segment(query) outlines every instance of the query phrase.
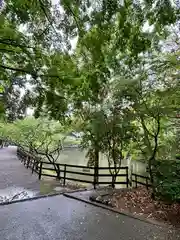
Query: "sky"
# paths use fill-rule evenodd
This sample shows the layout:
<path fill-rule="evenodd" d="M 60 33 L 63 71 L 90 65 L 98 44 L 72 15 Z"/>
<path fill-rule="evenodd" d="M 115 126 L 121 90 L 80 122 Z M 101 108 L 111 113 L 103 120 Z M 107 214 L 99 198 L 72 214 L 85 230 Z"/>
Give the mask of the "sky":
<path fill-rule="evenodd" d="M 72 46 L 72 50 L 74 50 L 76 47 L 77 42 L 77 38 L 78 37 L 74 38 L 71 40 L 70 41 L 70 42 Z M 52 4 L 54 5 L 58 4 L 60 9 L 62 9 L 63 10 L 60 4 L 60 0 L 51 0 Z"/>
<path fill-rule="evenodd" d="M 51 0 L 52 2 L 52 4 L 58 4 L 59 2 L 59 0 Z"/>

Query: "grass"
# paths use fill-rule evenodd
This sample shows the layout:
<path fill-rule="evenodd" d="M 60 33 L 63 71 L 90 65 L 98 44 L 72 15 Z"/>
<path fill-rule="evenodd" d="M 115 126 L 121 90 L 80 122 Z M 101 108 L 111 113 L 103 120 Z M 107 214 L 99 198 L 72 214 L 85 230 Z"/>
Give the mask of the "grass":
<path fill-rule="evenodd" d="M 42 170 L 43 175 L 44 174 L 48 174 L 51 175 L 55 177 L 57 176 L 56 171 L 52 170 Z"/>
<path fill-rule="evenodd" d="M 40 184 L 40 193 L 43 194 L 56 193 L 56 191 L 54 189 L 55 186 L 50 182 L 45 181 L 41 181 Z"/>

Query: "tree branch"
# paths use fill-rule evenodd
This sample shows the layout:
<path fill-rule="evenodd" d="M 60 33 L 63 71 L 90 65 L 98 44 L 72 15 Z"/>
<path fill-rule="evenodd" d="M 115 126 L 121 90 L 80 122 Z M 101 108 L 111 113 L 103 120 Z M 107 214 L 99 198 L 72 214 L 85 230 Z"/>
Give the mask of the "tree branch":
<path fill-rule="evenodd" d="M 37 74 L 37 72 L 30 71 L 27 69 L 15 68 L 13 67 L 0 64 L 0 68 L 1 68 L 17 72 L 19 72 L 31 75 L 35 78 L 40 77 L 46 77 L 57 78 L 61 80 L 62 80 L 60 76 L 56 75 L 51 75 L 41 74 Z"/>
<path fill-rule="evenodd" d="M 1 68 L 14 71 L 28 74 L 33 75 L 37 77 L 37 74 L 34 72 L 30 71 L 26 69 L 15 68 L 13 67 L 7 66 L 0 64 L 0 68 Z"/>
<path fill-rule="evenodd" d="M 0 42 L 2 44 L 10 46 L 9 45 L 16 47 L 23 48 L 23 49 L 25 48 L 28 49 L 26 48 L 33 49 L 35 50 L 35 48 L 31 46 L 19 44 L 15 41 L 16 40 L 4 38 L 3 40 L 1 37 Z"/>

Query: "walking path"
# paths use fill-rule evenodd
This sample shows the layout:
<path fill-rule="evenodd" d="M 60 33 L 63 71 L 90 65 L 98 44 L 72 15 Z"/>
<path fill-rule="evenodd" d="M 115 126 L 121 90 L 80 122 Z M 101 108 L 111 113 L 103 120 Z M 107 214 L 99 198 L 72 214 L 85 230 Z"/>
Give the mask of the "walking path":
<path fill-rule="evenodd" d="M 53 189 L 57 186 L 58 183 L 52 178 L 51 181 L 39 181 L 38 178 L 37 174 L 34 173 L 32 174 L 30 169 L 28 169 L 21 163 L 16 154 L 17 148 L 13 146 L 9 146 L 2 149 L 0 149 L 0 202 L 15 200 L 32 197 L 39 195 L 57 192 Z"/>
<path fill-rule="evenodd" d="M 178 235 L 173 231 L 169 231 L 166 229 L 150 224 L 122 215 L 114 213 L 98 207 L 75 200 L 67 198 L 61 195 L 59 196 L 51 197 L 30 201 L 22 202 L 4 206 L 0 206 L 0 214 L 1 218 L 0 225 L 0 239 L 9 240 L 86 240 L 160 240 L 176 240 L 180 239 Z"/>
<path fill-rule="evenodd" d="M 36 174 L 31 174 L 30 170 L 25 168 L 23 164 L 21 163 L 17 157 L 16 152 L 17 151 L 16 147 L 15 147 L 9 146 L 11 147 L 6 147 L 0 150 L 0 189 L 2 189 L 15 186 L 16 187 L 22 187 L 30 190 L 37 191 L 39 190 L 39 183 L 38 178 Z"/>

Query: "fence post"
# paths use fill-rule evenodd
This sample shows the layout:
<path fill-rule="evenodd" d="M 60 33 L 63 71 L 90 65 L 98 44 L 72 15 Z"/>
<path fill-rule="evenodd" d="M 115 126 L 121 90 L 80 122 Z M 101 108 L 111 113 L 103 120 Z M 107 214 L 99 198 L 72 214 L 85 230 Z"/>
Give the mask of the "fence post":
<path fill-rule="evenodd" d="M 43 165 L 42 161 L 40 164 L 39 175 L 39 181 L 41 179 L 42 171 L 42 163 Z"/>
<path fill-rule="evenodd" d="M 40 162 L 41 161 L 37 160 L 35 165 L 36 171 L 38 171 L 38 167 L 39 169 L 38 165 Z"/>
<path fill-rule="evenodd" d="M 65 187 L 66 181 L 66 169 L 67 167 L 65 163 L 64 168 L 64 175 L 63 184 Z"/>
<path fill-rule="evenodd" d="M 146 187 L 148 191 L 148 178 L 146 178 Z"/>
<path fill-rule="evenodd" d="M 25 157 L 24 160 L 24 167 L 26 165 L 27 159 L 29 157 Z"/>
<path fill-rule="evenodd" d="M 21 163 L 25 160 L 24 159 L 22 155 L 22 154 L 19 155 Z"/>
<path fill-rule="evenodd" d="M 31 157 L 30 159 L 29 165 L 32 169 L 32 163 L 33 159 Z"/>
<path fill-rule="evenodd" d="M 128 189 L 129 185 L 129 180 L 128 167 L 126 169 L 126 186 Z"/>
<path fill-rule="evenodd" d="M 137 175 L 135 173 L 135 179 L 136 187 L 135 185 L 136 189 L 138 187 L 137 184 Z"/>
<path fill-rule="evenodd" d="M 95 190 L 96 188 L 97 183 L 98 184 L 99 175 L 98 166 L 94 166 L 94 179 L 93 184 Z"/>
<path fill-rule="evenodd" d="M 30 161 L 30 156 L 28 156 L 27 159 L 27 164 L 26 166 L 28 169 Z"/>
<path fill-rule="evenodd" d="M 34 160 L 32 168 L 32 173 L 33 175 L 35 164 L 35 159 L 32 160 Z"/>
<path fill-rule="evenodd" d="M 129 184 L 132 189 L 133 186 L 133 180 L 132 182 L 133 178 L 133 164 L 131 164 L 130 168 L 129 171 L 130 169 L 129 174 Z"/>

